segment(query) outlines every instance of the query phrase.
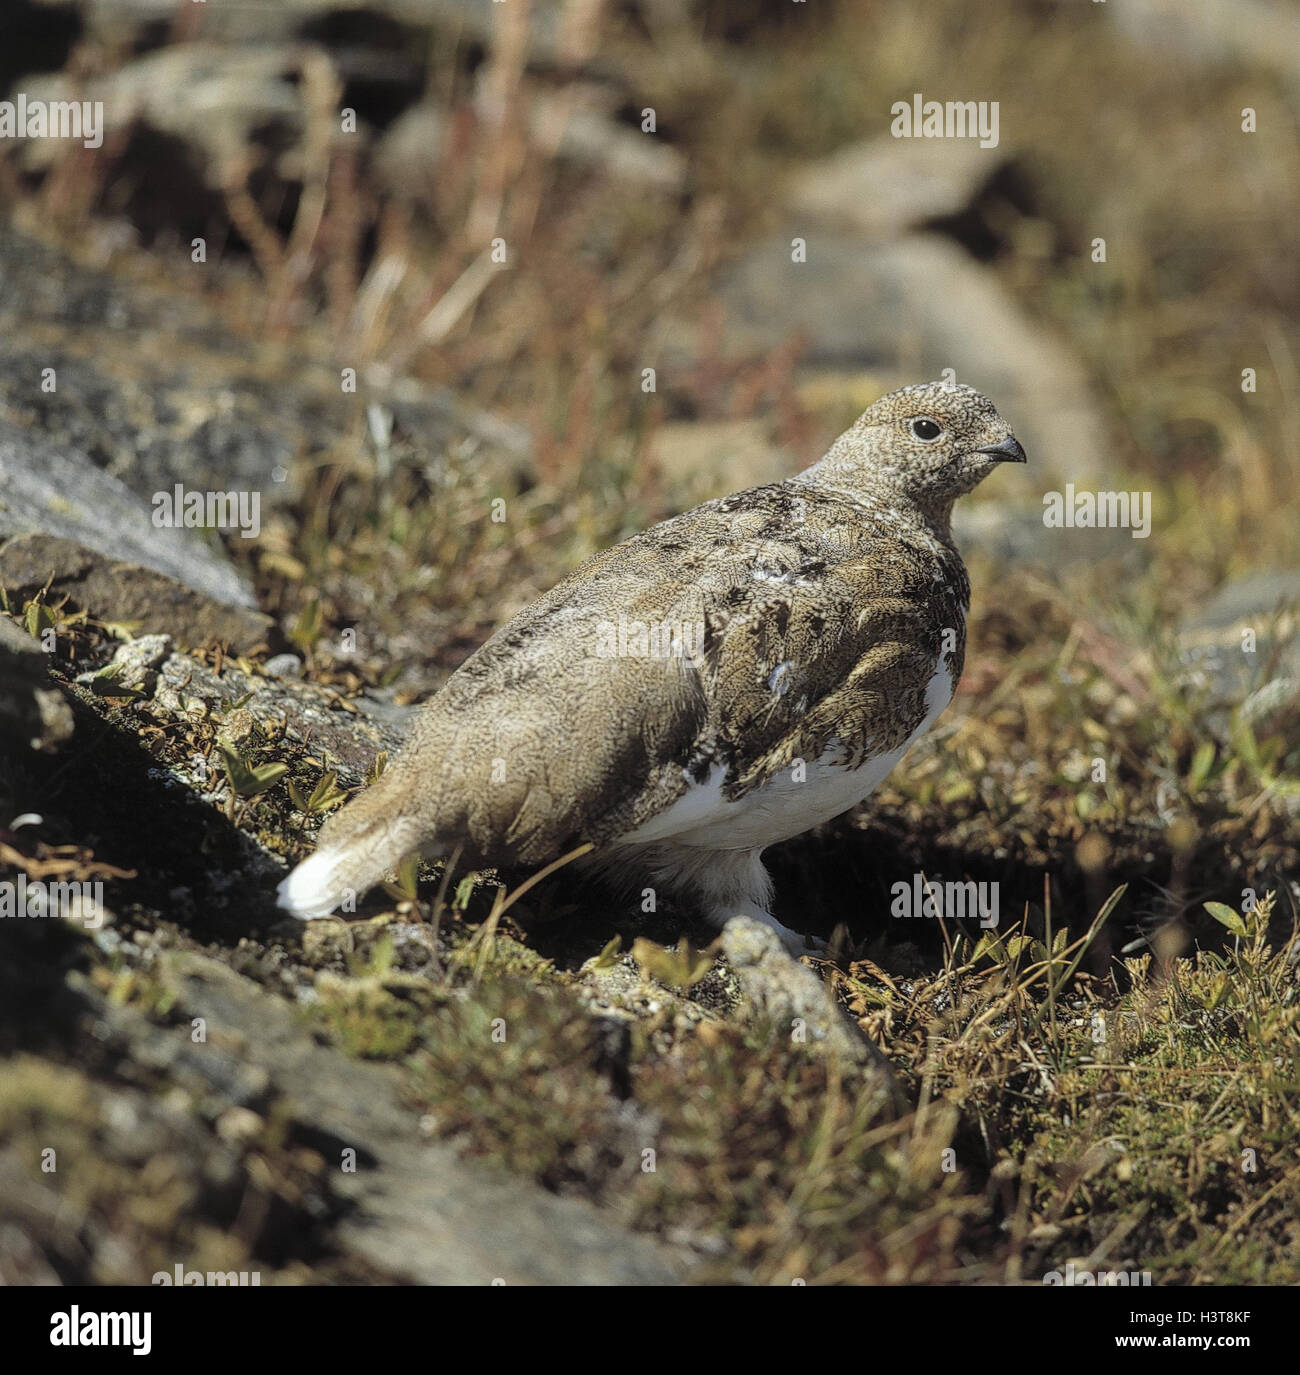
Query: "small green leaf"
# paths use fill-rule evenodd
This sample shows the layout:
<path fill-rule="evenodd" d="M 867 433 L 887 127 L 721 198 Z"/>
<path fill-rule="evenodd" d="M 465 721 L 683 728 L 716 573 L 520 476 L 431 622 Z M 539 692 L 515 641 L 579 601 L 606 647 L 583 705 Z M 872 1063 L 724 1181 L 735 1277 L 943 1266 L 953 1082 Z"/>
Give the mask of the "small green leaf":
<path fill-rule="evenodd" d="M 420 860 L 418 855 L 413 855 L 405 859 L 399 867 L 397 883 L 400 890 L 411 900 L 415 900 L 418 895 L 418 873 Z"/>
<path fill-rule="evenodd" d="M 1192 760 L 1188 777 L 1188 783 L 1190 791 L 1199 791 L 1208 780 L 1216 758 L 1216 745 L 1212 740 L 1206 740 L 1198 748 Z"/>
<path fill-rule="evenodd" d="M 978 940 L 972 958 L 976 960 L 987 954 L 996 963 L 1002 962 L 1005 952 L 1001 936 L 992 932 L 985 932 Z"/>
<path fill-rule="evenodd" d="M 419 855 L 409 857 L 398 867 L 396 881 L 386 882 L 382 885 L 384 891 L 397 902 L 414 902 L 418 900 L 418 874 L 420 861 Z"/>
<path fill-rule="evenodd" d="M 323 630 L 323 617 L 319 599 L 314 599 L 303 608 L 289 634 L 290 641 L 304 650 L 310 651 L 321 637 Z"/>
<path fill-rule="evenodd" d="M 26 604 L 23 618 L 25 627 L 30 635 L 39 639 L 43 631 L 54 626 L 55 622 L 49 609 L 38 599 L 33 599 Z"/>
<path fill-rule="evenodd" d="M 598 970 L 612 967 L 618 963 L 621 946 L 621 936 L 615 935 L 591 962 L 590 969 Z"/>
<path fill-rule="evenodd" d="M 224 740 L 218 739 L 217 746 L 222 756 L 228 780 L 233 790 L 241 797 L 253 797 L 269 789 L 288 771 L 288 765 L 283 763 L 271 763 L 253 766 L 247 763 L 236 749 Z"/>
<path fill-rule="evenodd" d="M 337 774 L 333 770 L 322 775 L 308 800 L 307 810 L 313 813 L 330 809 L 346 799 L 346 792 L 336 787 Z"/>
<path fill-rule="evenodd" d="M 331 771 L 322 775 L 310 794 L 305 794 L 292 779 L 288 784 L 288 789 L 292 803 L 300 811 L 312 814 L 330 809 L 346 799 L 347 794 L 336 786 L 337 773 Z"/>
<path fill-rule="evenodd" d="M 92 679 L 90 685 L 92 694 L 98 697 L 113 699 L 144 699 L 146 694 L 139 690 L 118 684 L 114 680 L 114 676 L 107 674 L 99 674 Z"/>
<path fill-rule="evenodd" d="M 392 971 L 396 962 L 396 948 L 395 943 L 391 936 L 385 935 L 376 943 L 370 962 L 370 971 L 374 976 L 382 977 Z"/>
<path fill-rule="evenodd" d="M 1203 904 L 1206 911 L 1217 921 L 1228 929 L 1232 934 L 1242 937 L 1248 936 L 1247 929 L 1241 916 L 1232 908 L 1224 904 L 1216 902 L 1207 902 Z"/>
<path fill-rule="evenodd" d="M 670 987 L 686 989 L 699 982 L 712 968 L 713 958 L 706 953 L 694 950 L 683 936 L 675 950 L 667 950 L 655 943 L 644 938 L 638 938 L 634 944 L 631 953 L 644 974 Z"/>
<path fill-rule="evenodd" d="M 1226 972 L 1218 974 L 1211 984 L 1205 999 L 1205 1006 L 1210 1011 L 1216 1010 L 1225 1000 L 1231 989 L 1231 978 Z"/>

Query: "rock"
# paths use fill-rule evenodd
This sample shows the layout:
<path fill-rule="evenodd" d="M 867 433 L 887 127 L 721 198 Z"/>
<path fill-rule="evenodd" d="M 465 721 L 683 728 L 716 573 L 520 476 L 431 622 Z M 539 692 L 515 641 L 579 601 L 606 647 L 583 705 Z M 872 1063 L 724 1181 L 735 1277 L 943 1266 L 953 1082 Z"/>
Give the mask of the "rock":
<path fill-rule="evenodd" d="M 495 1278 L 510 1284 L 671 1284 L 685 1279 L 686 1264 L 667 1249 L 622 1230 L 586 1203 L 559 1198 L 533 1185 L 461 1162 L 450 1148 L 426 1141 L 420 1132 L 419 1113 L 398 1102 L 399 1075 L 391 1069 L 357 1062 L 304 1036 L 293 1010 L 212 960 L 187 955 L 180 962 L 185 1016 L 204 1016 L 211 1031 L 233 1030 L 240 1037 L 242 1064 L 262 1069 L 281 1113 L 316 1142 L 328 1161 L 336 1164 L 343 1149 L 354 1149 L 362 1166 L 353 1173 L 334 1172 L 333 1189 L 352 1206 L 335 1227 L 335 1241 L 386 1274 L 420 1284 L 489 1284 Z M 207 1057 L 196 1054 L 193 1067 L 201 1071 Z"/>
<path fill-rule="evenodd" d="M 835 1002 L 833 993 L 811 968 L 791 958 L 773 930 L 749 917 L 737 916 L 728 921 L 721 936 L 722 949 L 756 1017 L 770 1023 L 778 1035 L 795 1036 L 797 1023 L 810 1044 L 825 1046 L 874 1078 L 882 1091 L 893 1094 L 892 1070 L 880 1052 L 862 1035 Z"/>
<path fill-rule="evenodd" d="M 69 1274 L 86 1284 L 148 1284 L 159 1260 L 150 1255 L 149 1234 L 160 1230 L 174 1245 L 185 1246 L 185 1224 L 174 1216 L 176 1208 L 188 1205 L 196 1216 L 219 1209 L 245 1189 L 255 1189 L 256 1165 L 249 1171 L 240 1149 L 215 1137 L 178 1102 L 154 1098 L 137 1086 L 95 1078 L 75 1068 L 24 1055 L 12 1061 L 7 1077 L 10 1094 L 21 1094 L 60 1156 L 75 1158 L 87 1150 L 95 1163 L 82 1174 L 84 1192 L 73 1205 L 61 1174 L 33 1172 L 18 1140 L 0 1145 L 0 1186 L 11 1225 L 27 1245 L 2 1249 L 0 1272 L 9 1283 L 31 1283 L 32 1273 L 23 1256 L 28 1249 L 54 1262 L 60 1275 L 52 1283 L 67 1283 Z M 129 1228 L 114 1226 L 113 1207 L 143 1170 L 159 1172 L 164 1158 L 168 1200 L 149 1209 Z M 63 1224 L 71 1205 L 78 1207 L 76 1244 L 70 1245 Z M 306 1210 L 291 1210 L 292 1221 L 308 1235 L 314 1221 Z M 110 1008 L 98 1027 L 101 1039 L 117 1017 Z"/>
<path fill-rule="evenodd" d="M 0 224 L 0 410 L 20 423 L 0 429 L 0 454 L 5 436 L 31 435 L 30 444 L 74 451 L 147 502 L 181 482 L 187 491 L 258 493 L 262 512 L 299 495 L 305 471 L 324 455 L 335 456 L 343 434 L 356 434 L 361 453 L 372 461 L 400 461 L 434 472 L 454 466 L 492 469 L 513 483 L 530 471 L 531 438 L 521 427 L 466 405 L 449 389 L 391 374 L 377 365 L 360 376 L 369 407 L 383 414 L 389 432 L 382 452 L 366 455 L 356 397 L 341 394 L 335 360 L 325 361 L 234 333 L 182 279 L 169 289 L 137 283 L 85 265 L 51 246 Z M 102 552 L 154 566 L 133 547 Z M 57 391 L 40 390 L 44 368 L 56 370 Z M 99 547 L 73 530 L 66 533 L 91 548 Z M 164 532 L 148 526 L 150 542 Z"/>
<path fill-rule="evenodd" d="M 998 492 L 997 498 L 962 502 L 954 509 L 952 525 L 958 548 L 968 552 L 977 550 L 996 564 L 1038 565 L 1047 574 L 1066 565 L 1112 561 L 1138 571 L 1150 557 L 1153 540 L 1133 538 L 1131 530 L 1120 528 L 1056 528 L 1044 524 L 1044 507 L 1027 504 L 1022 494 Z"/>
<path fill-rule="evenodd" d="M 562 120 L 562 134 L 555 154 L 576 166 L 595 170 L 643 189 L 672 194 L 681 190 L 685 180 L 685 161 L 680 153 L 657 136 L 617 122 L 608 111 L 577 100 L 568 105 L 566 97 L 543 95 L 534 100 L 530 114 L 530 128 L 534 137 L 546 138 L 552 121 Z"/>
<path fill-rule="evenodd" d="M 1101 485 L 1106 434 L 1082 368 L 1064 344 L 1020 310 L 993 273 L 950 238 L 917 229 L 971 218 L 989 196 L 1018 182 L 1016 170 L 1004 154 L 969 141 L 914 141 L 882 137 L 845 148 L 809 167 L 791 186 L 783 227 L 721 272 L 718 291 L 727 311 L 723 343 L 730 356 L 762 356 L 796 338 L 805 344 L 796 379 L 807 405 L 821 398 L 840 422 L 897 384 L 947 376 L 986 391 L 1011 423 L 1031 456 L 1026 475 L 1036 490 L 1018 503 L 1013 494 L 979 519 L 963 511 L 968 536 L 1004 553 L 1038 545 L 1047 564 L 1096 557 L 1098 538 L 1039 540 L 1044 532 L 1038 495 L 1066 482 Z M 806 261 L 794 261 L 792 243 L 805 243 Z M 1129 558 L 1141 556 L 1129 543 L 1115 549 Z M 689 341 L 679 361 L 688 366 Z"/>
<path fill-rule="evenodd" d="M 711 970 L 687 990 L 677 990 L 647 975 L 632 952 L 601 966 L 595 956 L 582 967 L 579 993 L 582 1003 L 597 1016 L 628 1024 L 667 1013 L 678 1027 L 698 1027 L 705 1022 L 744 1015 L 740 986 L 733 973 L 723 961 L 715 961 Z"/>
<path fill-rule="evenodd" d="M 797 215 L 807 215 L 821 224 L 859 232 L 875 240 L 890 240 L 934 220 L 955 217 L 976 202 L 989 182 L 1008 165 L 1005 154 L 996 149 L 981 149 L 977 141 L 896 139 L 886 135 L 848 146 L 813 164 L 793 182 L 789 196 L 790 209 Z"/>
<path fill-rule="evenodd" d="M 76 387 L 61 385 L 56 393 L 40 393 L 40 368 L 30 369 L 31 363 L 49 364 L 54 338 L 82 347 L 77 356 L 88 369 L 92 362 L 107 369 L 120 361 L 123 334 L 136 335 L 146 357 L 169 357 L 175 370 L 178 352 L 201 354 L 204 349 L 237 355 L 239 338 L 194 296 L 148 282 L 124 281 L 105 269 L 92 251 L 87 258 L 76 257 L 52 239 L 40 237 L 38 224 L 30 233 L 9 222 L 0 224 L 0 338 L 6 373 L 17 363 L 16 376 L 4 376 L 6 406 L 18 414 L 25 404 L 59 407 L 61 394 L 80 391 L 98 377 L 104 390 L 92 398 L 96 407 L 112 401 L 115 389 L 104 380 L 109 374 L 90 371 L 76 379 Z M 40 336 L 43 345 L 30 353 L 11 351 L 34 347 L 19 325 L 29 323 L 28 336 Z"/>
<path fill-rule="evenodd" d="M 539 93 L 529 107 L 529 131 L 542 147 L 553 136 L 557 122 L 561 130 L 554 156 L 579 168 L 593 170 L 644 189 L 671 194 L 682 190 L 686 164 L 681 154 L 663 140 L 618 122 L 600 103 L 600 93 L 572 86 L 566 96 Z M 390 191 L 408 196 L 413 188 L 430 194 L 435 188 L 444 139 L 450 122 L 447 112 L 427 100 L 408 109 L 395 119 L 378 141 L 374 164 L 381 183 Z"/>
<path fill-rule="evenodd" d="M 180 583 L 218 604 L 252 609 L 253 596 L 236 572 L 188 529 L 154 526 L 153 512 L 117 479 L 103 472 L 81 454 L 58 447 L 9 424 L 0 421 L 0 490 L 5 495 L 0 510 L 0 540 L 38 533 L 45 541 L 28 541 L 8 555 L 13 573 L 50 537 L 81 546 L 114 563 L 137 564 Z M 70 568 L 66 576 L 80 576 Z"/>
<path fill-rule="evenodd" d="M 406 37 L 411 45 L 427 38 L 430 30 L 460 41 L 471 39 L 481 43 L 491 38 L 499 19 L 495 0 L 353 0 L 343 9 L 313 0 L 282 0 L 249 6 L 211 6 L 203 16 L 203 34 L 208 39 L 237 43 L 280 42 L 317 37 L 326 19 L 341 14 L 356 20 L 353 27 L 343 32 Z M 138 46 L 176 17 L 170 0 L 75 0 L 91 35 L 114 46 Z M 530 55 L 534 61 L 549 62 L 555 57 L 559 36 L 559 11 L 549 6 L 534 6 L 530 19 Z M 411 29 L 410 35 L 401 35 L 398 25 Z"/>
<path fill-rule="evenodd" d="M 192 529 L 155 527 L 153 501 L 181 484 L 187 493 L 227 493 L 259 500 L 259 514 L 301 493 L 304 475 L 322 454 L 336 454 L 341 434 L 359 431 L 357 398 L 340 394 L 337 369 L 236 335 L 192 292 L 120 279 L 5 226 L 0 226 L 0 413 L 18 422 L 0 421 L 0 544 L 22 534 L 43 537 L 7 547 L 0 559 L 0 579 L 14 590 L 40 587 L 53 571 L 59 588 L 101 620 L 136 623 L 142 631 L 167 633 L 188 646 L 222 638 L 238 652 L 272 640 L 273 624 L 256 610 L 250 590 L 221 552 Z M 531 442 L 523 429 L 464 405 L 451 392 L 375 369 L 362 377 L 371 409 L 387 419 L 382 461 L 409 463 L 433 474 L 468 466 L 499 475 L 503 487 L 517 487 L 530 466 Z M 53 392 L 40 385 L 47 367 L 59 380 Z"/>
<path fill-rule="evenodd" d="M 1300 727 L 1300 610 L 1300 573 L 1280 570 L 1262 570 L 1225 584 L 1200 611 L 1185 621 L 1178 632 L 1179 655 L 1185 669 L 1183 687 L 1206 696 L 1205 719 L 1225 741 L 1230 733 L 1233 713 L 1238 711 L 1257 733 L 1280 729 L 1289 721 Z"/>
<path fill-rule="evenodd" d="M 377 145 L 374 162 L 377 178 L 384 187 L 394 194 L 432 193 L 436 185 L 447 121 L 446 112 L 430 102 L 422 102 L 403 112 L 386 130 Z"/>
<path fill-rule="evenodd" d="M 241 652 L 267 640 L 274 630 L 272 620 L 256 610 L 251 591 L 229 563 L 190 529 L 155 526 L 151 509 L 119 480 L 102 471 L 79 452 L 36 437 L 15 426 L 0 421 L 0 586 L 20 602 L 49 584 L 52 596 L 66 595 L 97 619 L 171 634 L 184 643 L 198 645 L 216 637 Z"/>
<path fill-rule="evenodd" d="M 276 633 L 271 618 L 247 607 L 224 603 L 153 569 L 112 560 L 73 541 L 41 535 L 25 535 L 0 545 L 0 584 L 12 598 L 25 599 L 49 584 L 51 596 L 69 595 L 73 603 L 101 621 L 165 633 L 186 645 L 199 646 L 213 639 L 223 641 L 238 654 L 264 643 Z M 229 571 L 214 561 L 206 567 L 203 555 L 195 555 L 191 577 L 204 581 L 211 570 L 220 577 Z"/>
<path fill-rule="evenodd" d="M 267 763 L 295 759 L 298 745 L 336 774 L 341 788 L 360 786 L 380 751 L 395 753 L 405 736 L 399 725 L 415 713 L 380 702 L 380 714 L 372 718 L 368 696 L 349 698 L 324 686 L 241 671 L 228 657 L 219 669 L 169 649 L 166 637 L 152 636 L 118 648 L 113 664 L 120 684 L 142 695 L 142 700 L 106 704 L 80 688 L 69 689 L 72 707 L 110 719 L 113 728 L 90 732 L 84 748 L 69 756 L 66 785 L 51 823 L 55 836 L 87 837 L 97 859 L 135 876 L 108 880 L 107 899 L 116 910 L 143 908 L 206 938 L 236 936 L 280 925 L 284 916 L 274 908 L 274 889 L 286 870 L 281 848 L 304 844 L 302 817 L 281 827 L 239 829 L 226 814 L 233 795 L 217 740 L 238 751 L 272 748 Z M 62 759 L 16 777 L 5 822 L 16 812 L 48 812 L 42 780 L 63 766 Z M 280 803 L 272 811 L 280 821 L 292 812 L 284 783 L 279 781 Z M 0 766 L 0 792 L 9 792 L 10 772 Z M 8 677 L 0 685 L 0 701 L 8 702 L 12 692 Z M 197 731 L 208 743 L 187 747 Z"/>
<path fill-rule="evenodd" d="M 199 710 L 223 719 L 230 715 L 229 704 L 247 698 L 240 710 L 256 721 L 278 729 L 282 727 L 291 739 L 310 740 L 314 753 L 327 755 L 345 783 L 352 785 L 361 782 L 380 750 L 395 753 L 405 737 L 405 730 L 418 708 L 397 708 L 362 697 L 346 699 L 329 688 L 285 677 L 267 678 L 246 674 L 228 662 L 218 672 L 185 655 L 171 653 L 160 663 L 152 696 L 155 705 L 180 720 Z"/>
<path fill-rule="evenodd" d="M 228 46 L 196 42 L 177 44 L 136 58 L 114 71 L 75 88 L 65 75 L 23 77 L 15 86 L 31 99 L 50 102 L 83 99 L 103 104 L 106 140 L 140 123 L 179 142 L 194 155 L 194 169 L 214 191 L 236 175 L 250 148 L 260 144 L 267 148 L 296 144 L 303 122 L 304 100 L 292 81 L 299 63 L 292 48 L 280 46 Z M 62 139 L 27 140 L 22 159 L 28 171 L 43 169 L 63 155 Z"/>
<path fill-rule="evenodd" d="M 1285 635 L 1297 626 L 1297 607 L 1300 603 L 1300 571 L 1263 569 L 1227 583 L 1183 626 L 1184 642 L 1191 643 L 1199 638 L 1216 640 L 1231 639 L 1235 630 L 1250 624 L 1258 631 L 1278 617 L 1281 621 L 1280 628 Z"/>
<path fill-rule="evenodd" d="M 49 678 L 47 657 L 38 642 L 4 616 L 0 615 L 0 754 L 19 749 L 51 750 L 72 735 L 73 714 L 62 694 Z"/>
<path fill-rule="evenodd" d="M 8 1282 L 30 1279 L 33 1257 L 49 1258 L 64 1282 L 145 1284 L 161 1268 L 257 1272 L 261 1284 L 292 1277 L 301 1257 L 318 1257 L 322 1248 L 371 1281 L 431 1284 L 674 1284 L 689 1278 L 689 1255 L 630 1232 L 596 1207 L 460 1159 L 451 1147 L 424 1139 L 419 1108 L 403 1101 L 400 1070 L 357 1061 L 306 1034 L 297 1007 L 216 961 L 196 954 L 160 952 L 148 967 L 152 987 L 165 988 L 175 1014 L 153 1015 L 110 994 L 75 968 L 78 937 L 68 928 L 4 922 L 0 1025 L 8 1056 L 0 1109 L 0 1186 L 5 1228 L 0 1274 Z M 43 1174 L 36 1143 L 78 1166 Z M 46 1053 L 53 1037 L 65 1037 L 82 1052 L 65 1060 Z M 50 1025 L 33 1025 L 35 1007 L 45 1009 Z M 241 1213 L 249 1196 L 265 1206 Z"/>
<path fill-rule="evenodd" d="M 274 655 L 263 663 L 263 672 L 269 677 L 301 678 L 303 671 L 303 661 L 296 655 L 289 653 Z"/>
<path fill-rule="evenodd" d="M 1296 11 L 1286 0 L 1125 0 L 1125 4 L 1108 7 L 1108 18 L 1132 40 L 1157 51 L 1164 61 L 1171 55 L 1195 64 L 1214 65 L 1229 64 L 1279 71 L 1295 79 L 1300 77 L 1300 50 Z"/>
<path fill-rule="evenodd" d="M 171 638 L 166 635 L 146 635 L 122 646 L 115 651 L 109 666 L 115 670 L 114 681 L 122 686 L 151 696 L 156 685 L 159 668 L 171 652 L 172 646 Z M 95 674 L 83 674 L 78 677 L 78 682 L 89 681 Z"/>
<path fill-rule="evenodd" d="M 203 15 L 203 32 L 207 38 L 251 43 L 261 40 L 285 40 L 297 33 L 317 7 L 309 0 L 288 0 L 284 3 L 261 4 L 232 12 L 219 7 Z M 174 15 L 166 0 L 77 0 L 76 8 L 80 11 L 89 35 L 101 42 L 137 47 L 146 40 L 150 32 L 170 23 Z"/>

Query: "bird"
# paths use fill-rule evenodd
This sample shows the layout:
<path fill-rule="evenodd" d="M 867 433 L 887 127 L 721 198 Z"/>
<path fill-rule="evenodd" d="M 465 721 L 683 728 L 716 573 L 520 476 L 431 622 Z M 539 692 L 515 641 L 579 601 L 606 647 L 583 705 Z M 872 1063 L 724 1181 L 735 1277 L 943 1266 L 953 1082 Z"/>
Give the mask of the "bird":
<path fill-rule="evenodd" d="M 577 863 L 629 891 L 672 896 L 720 929 L 737 915 L 771 926 L 793 955 L 813 943 L 772 916 L 773 884 L 762 862 L 763 850 L 832 819 L 867 798 L 950 703 L 964 664 L 970 582 L 951 532 L 952 505 L 1004 462 L 1025 463 L 1025 451 L 987 396 L 969 386 L 946 381 L 909 385 L 882 396 L 810 467 L 785 479 L 706 502 L 598 553 L 494 633 L 420 710 L 408 740 L 380 776 L 325 821 L 316 848 L 278 887 L 279 906 L 302 920 L 326 917 L 385 878 L 411 857 L 456 858 L 476 869 L 542 867 L 587 846 Z"/>

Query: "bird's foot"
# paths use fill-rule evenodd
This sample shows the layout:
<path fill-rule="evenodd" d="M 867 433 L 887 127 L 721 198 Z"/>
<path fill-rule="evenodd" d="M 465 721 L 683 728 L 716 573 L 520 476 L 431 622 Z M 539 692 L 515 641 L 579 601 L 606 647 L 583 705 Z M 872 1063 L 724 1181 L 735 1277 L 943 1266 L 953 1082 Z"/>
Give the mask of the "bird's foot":
<path fill-rule="evenodd" d="M 769 913 L 761 909 L 751 908 L 744 910 L 718 907 L 711 915 L 712 923 L 722 929 L 731 918 L 739 915 L 748 917 L 771 929 L 778 936 L 788 953 L 797 958 L 806 954 L 825 954 L 828 949 L 827 943 L 818 937 L 797 932 L 781 923 Z"/>

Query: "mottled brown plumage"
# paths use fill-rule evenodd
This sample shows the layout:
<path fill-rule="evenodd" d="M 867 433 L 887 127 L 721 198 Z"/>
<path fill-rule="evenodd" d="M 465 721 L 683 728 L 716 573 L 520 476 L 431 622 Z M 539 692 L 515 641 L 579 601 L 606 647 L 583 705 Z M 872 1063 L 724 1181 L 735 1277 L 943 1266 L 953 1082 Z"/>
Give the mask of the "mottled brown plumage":
<path fill-rule="evenodd" d="M 369 888 L 410 853 L 443 854 L 457 846 L 471 865 L 542 864 L 587 841 L 598 847 L 593 860 L 638 886 L 662 883 L 699 899 L 717 922 L 738 911 L 771 922 L 761 849 L 841 811 L 870 791 L 916 734 L 946 703 L 963 667 L 969 582 L 948 528 L 952 504 L 1002 460 L 1024 456 L 990 402 L 973 389 L 930 384 L 894 392 L 873 405 L 818 464 L 791 479 L 706 503 L 595 556 L 490 638 L 425 707 L 405 748 L 376 783 L 325 824 L 317 853 L 282 885 L 281 902 L 301 916 L 324 915 L 348 894 Z"/>

